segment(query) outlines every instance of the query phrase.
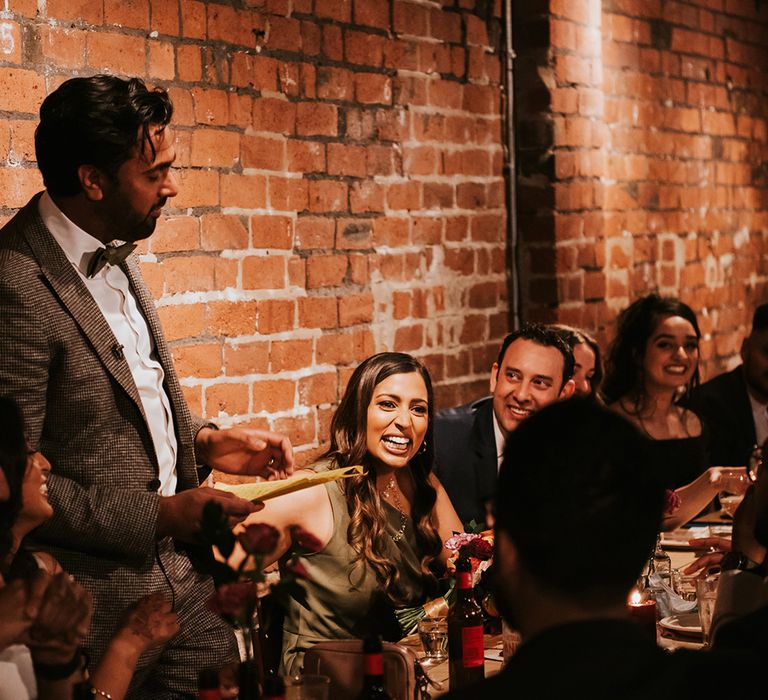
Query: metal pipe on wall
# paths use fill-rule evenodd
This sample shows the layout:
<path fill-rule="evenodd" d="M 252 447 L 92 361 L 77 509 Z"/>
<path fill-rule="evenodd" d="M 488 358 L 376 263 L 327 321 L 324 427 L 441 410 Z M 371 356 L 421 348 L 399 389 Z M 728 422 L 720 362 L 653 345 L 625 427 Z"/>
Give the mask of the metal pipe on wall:
<path fill-rule="evenodd" d="M 507 225 L 507 266 L 511 330 L 516 330 L 521 326 L 522 304 L 520 291 L 519 254 L 516 195 L 516 159 L 514 129 L 515 125 L 514 114 L 514 54 L 512 36 L 512 0 L 504 0 L 504 88 L 506 97 L 504 115 L 505 122 L 503 132 L 505 136 L 503 173 L 506 185 Z"/>

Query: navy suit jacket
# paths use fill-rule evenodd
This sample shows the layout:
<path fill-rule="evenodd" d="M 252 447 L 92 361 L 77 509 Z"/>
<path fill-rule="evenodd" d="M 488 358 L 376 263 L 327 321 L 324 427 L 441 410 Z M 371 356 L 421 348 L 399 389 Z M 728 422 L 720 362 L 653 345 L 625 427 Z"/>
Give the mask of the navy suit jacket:
<path fill-rule="evenodd" d="M 497 478 L 497 454 L 493 422 L 492 397 L 486 397 L 475 402 L 437 412 L 435 424 L 436 473 L 447 492 L 463 524 L 474 520 L 483 524 L 486 520 L 486 503 L 494 496 Z"/>
<path fill-rule="evenodd" d="M 745 466 L 756 440 L 755 426 L 742 366 L 738 366 L 732 371 L 722 374 L 699 386 L 693 393 L 687 403 L 707 425 L 709 433 L 710 466 Z"/>

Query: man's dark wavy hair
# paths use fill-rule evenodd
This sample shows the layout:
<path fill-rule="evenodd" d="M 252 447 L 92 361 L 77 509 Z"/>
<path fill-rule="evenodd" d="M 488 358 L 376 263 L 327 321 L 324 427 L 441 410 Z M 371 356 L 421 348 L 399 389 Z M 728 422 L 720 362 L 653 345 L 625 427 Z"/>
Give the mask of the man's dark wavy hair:
<path fill-rule="evenodd" d="M 573 377 L 575 362 L 572 349 L 564 339 L 559 331 L 553 327 L 538 323 L 527 323 L 523 327 L 508 334 L 505 338 L 498 354 L 497 363 L 500 371 L 507 350 L 512 343 L 519 339 L 529 340 L 541 346 L 555 348 L 563 357 L 563 374 L 561 388 Z"/>
<path fill-rule="evenodd" d="M 167 126 L 172 117 L 173 107 L 167 92 L 161 88 L 149 89 L 138 77 L 127 80 L 104 74 L 68 79 L 44 100 L 40 109 L 40 121 L 35 133 L 35 145 L 37 161 L 46 188 L 54 196 L 75 196 L 82 190 L 77 168 L 85 164 L 95 166 L 114 180 L 120 166 L 132 157 L 138 148 L 148 147 L 154 159 L 154 147 L 150 138 L 150 126 Z"/>

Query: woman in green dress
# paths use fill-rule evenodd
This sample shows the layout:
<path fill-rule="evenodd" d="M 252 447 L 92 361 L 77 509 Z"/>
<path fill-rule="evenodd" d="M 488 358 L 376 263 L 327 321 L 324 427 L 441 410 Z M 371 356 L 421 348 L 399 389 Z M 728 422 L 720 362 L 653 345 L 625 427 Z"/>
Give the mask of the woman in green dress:
<path fill-rule="evenodd" d="M 361 464 L 366 468 L 365 474 L 321 485 L 267 501 L 264 509 L 250 516 L 244 525 L 265 521 L 281 531 L 278 547 L 272 558 L 277 559 L 288 550 L 296 526 L 316 535 L 322 547 L 304 560 L 308 576 L 306 605 L 292 599 L 284 622 L 283 671 L 296 674 L 302 667 L 304 652 L 316 642 L 332 639 L 359 638 L 374 630 L 395 641 L 401 635 L 393 612 L 398 608 L 418 605 L 437 595 L 437 579 L 449 555 L 443 544 L 454 532 L 464 530 L 449 499 L 433 472 L 432 426 L 433 396 L 429 373 L 417 359 L 403 353 L 381 353 L 364 360 L 353 373 L 331 423 L 330 448 L 322 460 L 309 467 L 307 473 Z"/>

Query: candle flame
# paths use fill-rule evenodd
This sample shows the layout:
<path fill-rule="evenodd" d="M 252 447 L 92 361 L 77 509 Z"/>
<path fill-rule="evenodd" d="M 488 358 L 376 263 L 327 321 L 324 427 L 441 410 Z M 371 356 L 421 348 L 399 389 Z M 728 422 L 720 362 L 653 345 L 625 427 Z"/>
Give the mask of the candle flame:
<path fill-rule="evenodd" d="M 641 594 L 636 590 L 635 590 L 631 593 L 630 598 L 630 604 L 633 605 L 639 605 L 641 602 Z"/>

